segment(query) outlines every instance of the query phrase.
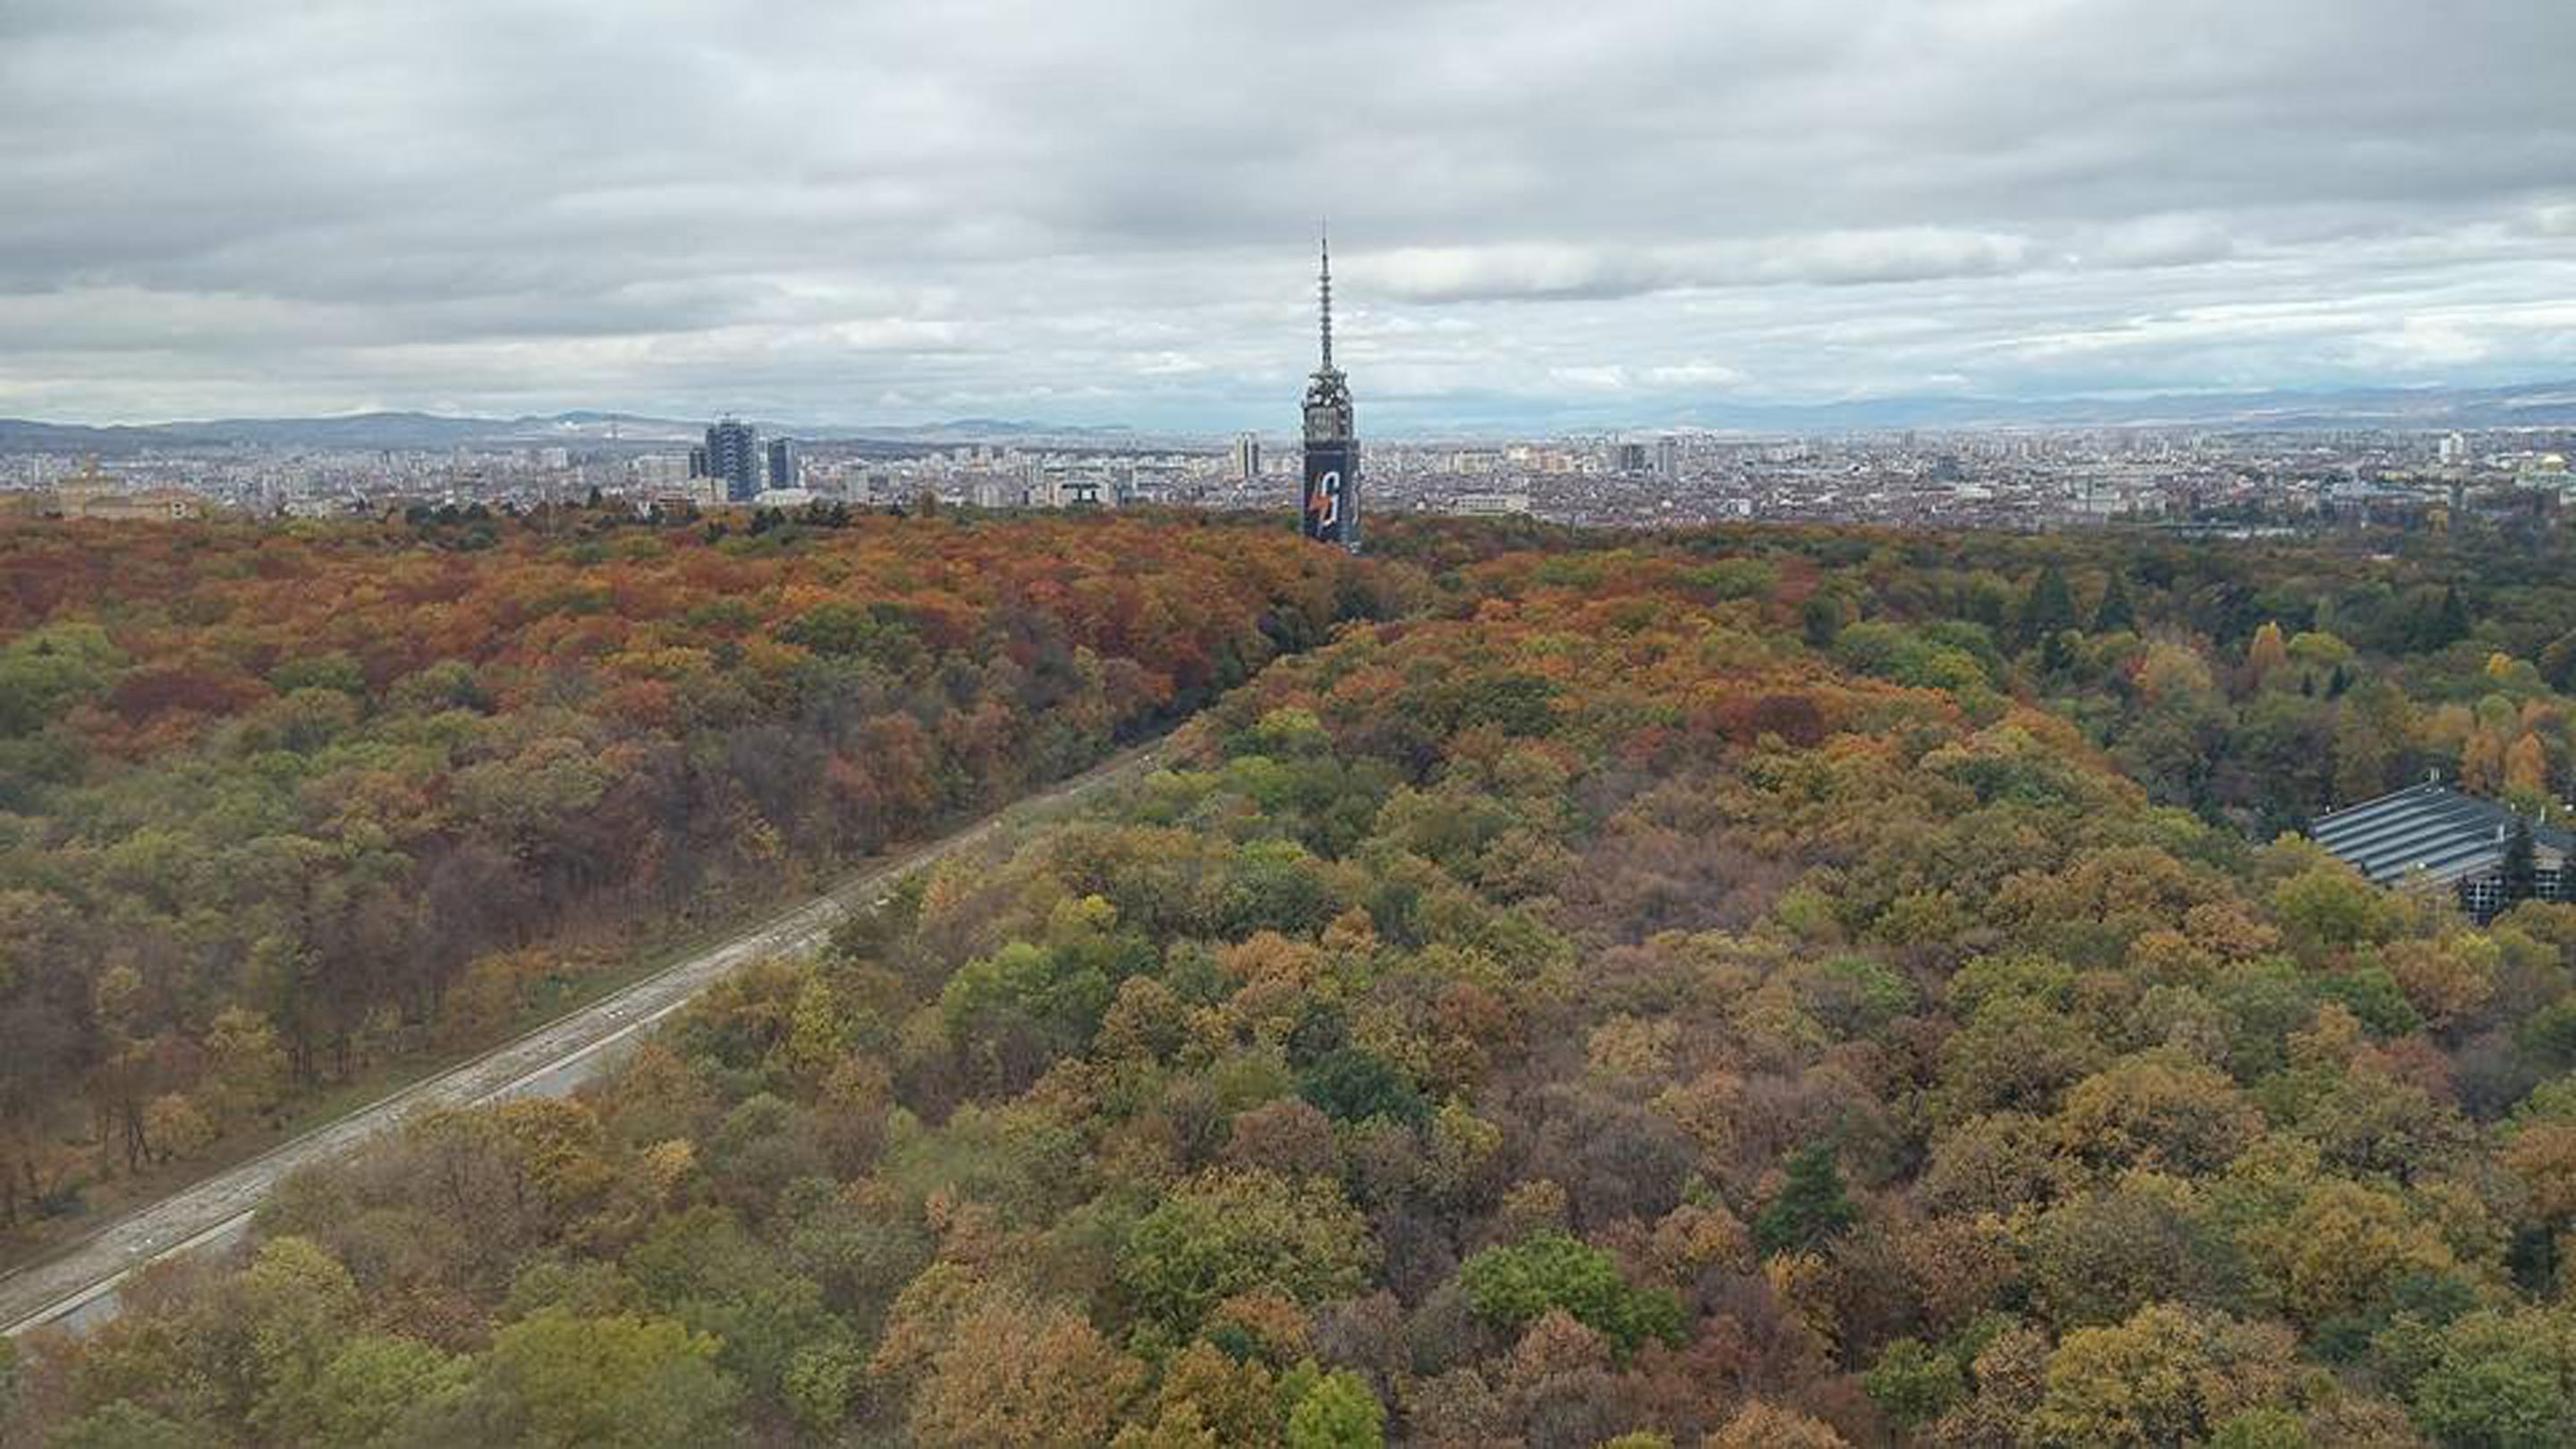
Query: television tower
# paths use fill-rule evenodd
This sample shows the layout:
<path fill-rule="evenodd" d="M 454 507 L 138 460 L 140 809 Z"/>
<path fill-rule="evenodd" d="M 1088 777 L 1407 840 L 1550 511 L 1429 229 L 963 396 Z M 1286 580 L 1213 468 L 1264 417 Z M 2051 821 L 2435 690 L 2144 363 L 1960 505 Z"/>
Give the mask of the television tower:
<path fill-rule="evenodd" d="M 1352 403 L 1345 376 L 1334 364 L 1332 353 L 1332 298 L 1328 232 L 1322 236 L 1319 287 L 1320 364 L 1308 381 L 1303 404 L 1304 462 L 1301 524 L 1306 538 L 1340 545 L 1353 553 L 1359 552 L 1359 453 Z"/>

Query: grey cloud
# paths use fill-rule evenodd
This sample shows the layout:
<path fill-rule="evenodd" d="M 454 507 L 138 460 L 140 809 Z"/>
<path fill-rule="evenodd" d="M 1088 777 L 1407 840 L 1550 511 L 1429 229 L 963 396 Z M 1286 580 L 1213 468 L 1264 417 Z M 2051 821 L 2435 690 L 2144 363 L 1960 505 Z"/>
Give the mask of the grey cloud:
<path fill-rule="evenodd" d="M 2235 240 L 2223 222 L 2211 217 L 2163 215 L 2142 217 L 2104 228 L 2085 259 L 2123 267 L 2192 265 L 2224 259 L 2235 252 Z"/>
<path fill-rule="evenodd" d="M 850 420 L 1034 408 L 1069 422 L 1282 426 L 1309 358 L 1311 227 L 1329 212 L 1342 253 L 1347 347 L 1367 423 L 1396 427 L 1515 405 L 1540 418 L 1564 398 L 1664 417 L 1714 396 L 1791 400 L 1941 388 L 2048 393 L 2102 388 L 2505 379 L 2570 367 L 2561 299 L 2576 294 L 2576 118 L 2561 71 L 2576 47 L 2576 8 L 2518 0 L 1804 0 L 1598 0 L 1580 10 L 1478 1 L 957 1 L 947 5 L 768 6 L 745 0 L 250 0 L 12 0 L 0 17 L 0 410 L 96 419 L 383 406 L 624 406 Z"/>
<path fill-rule="evenodd" d="M 1896 282 L 1999 275 L 2021 270 L 2029 264 L 2032 248 L 2026 237 L 1935 228 L 1913 228 L 1893 231 L 1849 231 L 1829 233 L 1789 246 L 1771 259 L 1761 271 L 1765 280 L 1821 282 L 1831 284 Z"/>
<path fill-rule="evenodd" d="M 1823 232 L 1744 244 L 1673 248 L 1650 251 L 1558 245 L 1404 249 L 1371 257 L 1357 275 L 1394 297 L 1419 302 L 1518 300 L 1600 300 L 1690 288 L 1793 283 L 1848 285 L 2004 274 L 2030 265 L 2034 249 L 2026 237 L 1936 228 Z"/>

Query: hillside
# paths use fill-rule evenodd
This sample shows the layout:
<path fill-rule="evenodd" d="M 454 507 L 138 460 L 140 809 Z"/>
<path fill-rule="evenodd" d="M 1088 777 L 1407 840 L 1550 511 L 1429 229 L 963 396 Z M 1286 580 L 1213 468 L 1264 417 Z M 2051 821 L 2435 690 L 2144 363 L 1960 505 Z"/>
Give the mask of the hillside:
<path fill-rule="evenodd" d="M 760 531 L 640 525 L 617 510 L 567 510 L 534 523 L 488 517 L 415 525 L 0 526 L 0 1245 L 23 1250 L 237 1145 L 265 1140 L 387 1068 L 452 1060 L 592 990 L 632 958 L 805 894 L 852 861 L 1021 796 L 1172 720 L 1282 651 L 1322 638 L 1338 614 L 1376 606 L 1351 564 L 1307 551 L 1285 532 L 1100 520 L 995 524 L 870 516 Z"/>
<path fill-rule="evenodd" d="M 1399 521 L 1345 586 L 1373 612 L 1217 697 L 1173 742 L 1174 766 L 1085 814 L 940 868 L 803 959 L 768 961 L 713 990 L 613 1077 L 575 1098 L 428 1117 L 362 1160 L 288 1183 L 245 1262 L 164 1269 L 97 1335 L 22 1343 L 0 1444 L 219 1443 L 1621 1444 L 2527 1444 L 2576 1435 L 2576 1323 L 2562 1306 L 2560 1246 L 2576 1206 L 2576 906 L 2529 901 L 2480 929 L 2440 901 L 2382 893 L 2281 827 L 2438 767 L 2476 790 L 2533 803 L 2569 790 L 2576 607 L 2564 541 L 2458 537 L 2411 551 L 1751 530 L 1630 539 Z"/>

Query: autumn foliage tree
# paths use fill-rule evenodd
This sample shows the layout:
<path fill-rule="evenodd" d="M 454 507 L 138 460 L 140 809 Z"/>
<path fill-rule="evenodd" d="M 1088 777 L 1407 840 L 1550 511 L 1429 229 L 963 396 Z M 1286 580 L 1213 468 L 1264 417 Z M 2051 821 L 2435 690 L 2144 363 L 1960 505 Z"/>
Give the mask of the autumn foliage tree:
<path fill-rule="evenodd" d="M 118 1322 L 89 1339 L 26 1342 L 1 1443 L 501 1442 L 539 1432 L 605 1433 L 584 1377 L 667 1376 L 650 1421 L 675 1434 L 783 1443 L 1647 1445 L 2541 1444 L 2576 1425 L 2563 1244 L 2576 1220 L 2576 907 L 2526 900 L 2489 923 L 2365 879 L 2290 829 L 2323 805 L 2491 754 L 2499 785 L 2525 732 L 2562 762 L 2570 709 L 2534 661 L 2576 608 L 2557 544 L 2464 570 L 2428 543 L 1911 534 L 1845 529 L 1715 529 L 1607 539 L 1521 522 L 1392 520 L 1340 585 L 1400 588 L 1403 616 L 1222 632 L 1194 675 L 1216 692 L 1150 775 L 1061 819 L 1015 825 L 847 922 L 826 949 L 729 975 L 580 1097 L 425 1117 L 350 1163 L 288 1182 L 261 1213 L 252 1260 L 145 1275 Z M 596 858 L 598 817 L 648 829 L 658 881 L 734 879 L 722 841 L 789 863 L 835 838 L 817 819 L 910 819 L 1039 746 L 1087 758 L 1178 670 L 1205 617 L 1110 570 L 1021 565 L 1031 606 L 984 608 L 942 548 L 891 559 L 770 530 L 753 549 L 649 537 L 665 555 L 539 573 L 572 604 L 400 547 L 381 587 L 425 600 L 417 629 L 503 606 L 618 695 L 614 725 L 532 657 L 401 675 L 405 740 L 470 740 L 441 770 L 408 771 L 383 739 L 329 804 L 368 840 L 430 840 L 443 902 L 510 886 L 549 901 Z M 38 1011 L 7 1019 L 10 1040 L 74 1070 L 110 1135 L 173 1092 L 227 1120 L 272 1111 L 366 996 L 233 1002 L 164 1064 L 158 1012 L 195 957 L 165 941 L 58 979 L 87 924 L 45 884 L 0 894 L 0 957 Z M 168 653 L 117 627 L 25 666 L 66 699 L 181 744 L 256 728 L 269 755 L 387 713 L 355 644 L 356 723 L 320 700 L 225 724 L 222 649 L 113 705 L 122 662 Z M 348 943 L 404 940 L 332 890 L 309 849 L 271 839 L 225 863 L 347 933 L 320 941 L 280 907 L 239 948 L 263 982 L 331 987 Z M 80 859 L 144 902 L 201 878 L 175 826 Z M 505 1000 L 535 941 L 507 938 L 446 990 Z M 351 675 L 254 661 L 274 703 Z M 722 787 L 723 832 L 656 792 Z M 265 805 L 218 792 L 191 805 L 260 826 Z M 1091 619 L 1090 660 L 1051 629 Z M 860 721 L 858 755 L 813 720 Z M 457 821 L 507 823 L 466 851 Z"/>
<path fill-rule="evenodd" d="M 832 513 L 722 537 L 583 510 L 570 531 L 483 519 L 490 545 L 464 549 L 452 524 L 202 525 L 151 530 L 0 524 L 0 806 L 14 823 L 1 849 L 0 1086 L 0 1235 L 74 1209 L 82 1186 L 269 1125 L 275 1111 L 394 1056 L 475 1043 L 559 1001 L 604 960 L 669 931 L 816 886 L 844 864 L 1077 770 L 1195 706 L 1283 651 L 1320 642 L 1346 614 L 1389 608 L 1401 584 L 1272 529 L 1109 519 L 950 524 Z"/>

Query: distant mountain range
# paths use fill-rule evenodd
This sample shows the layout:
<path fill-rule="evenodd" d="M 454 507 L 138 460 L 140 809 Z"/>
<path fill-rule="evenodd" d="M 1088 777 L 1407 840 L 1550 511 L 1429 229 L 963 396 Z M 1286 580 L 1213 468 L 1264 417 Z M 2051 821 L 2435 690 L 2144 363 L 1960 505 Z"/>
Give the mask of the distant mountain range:
<path fill-rule="evenodd" d="M 2417 430 L 2576 426 L 2576 380 L 2471 389 L 2442 387 L 2088 396 L 2055 399 L 1935 398 L 1870 399 L 1802 406 L 1721 406 L 1688 410 L 1692 421 L 1705 427 L 1756 432 L 1828 433 L 1896 428 L 2195 427 L 2253 431 L 2293 431 L 2377 428 Z"/>
<path fill-rule="evenodd" d="M 1674 409 L 1666 421 L 1640 428 L 1680 426 L 1761 434 L 1814 434 L 1898 429 L 2181 427 L 2281 431 L 2366 428 L 2451 429 L 2576 426 L 2576 381 L 2479 388 L 2438 387 L 2074 397 L 2058 399 L 1886 398 L 1803 405 L 1717 404 Z M 503 419 L 393 411 L 306 418 L 229 419 L 105 427 L 0 418 L 0 451 L 85 451 L 115 456 L 147 449 L 240 447 L 416 450 L 479 446 L 680 446 L 702 437 L 705 421 L 581 410 Z M 1004 442 L 1080 447 L 1186 440 L 1187 433 L 967 417 L 938 424 L 870 426 L 755 423 L 765 435 L 895 446 Z M 1514 427 L 1508 416 L 1488 416 L 1470 423 L 1402 429 L 1411 434 L 1493 434 Z M 1523 431 L 1559 431 L 1566 420 L 1531 417 Z"/>

